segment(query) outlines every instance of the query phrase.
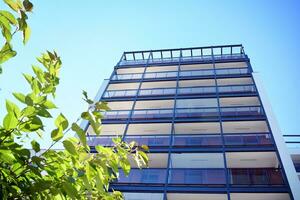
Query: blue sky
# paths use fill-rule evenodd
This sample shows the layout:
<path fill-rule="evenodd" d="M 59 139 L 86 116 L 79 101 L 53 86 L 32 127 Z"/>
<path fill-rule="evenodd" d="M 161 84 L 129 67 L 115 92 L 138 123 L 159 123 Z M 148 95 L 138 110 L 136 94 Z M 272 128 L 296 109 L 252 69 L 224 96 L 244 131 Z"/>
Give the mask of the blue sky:
<path fill-rule="evenodd" d="M 298 59 L 300 51 L 300 1 L 274 1 L 261 0 L 253 1 L 202 1 L 198 0 L 174 1 L 161 1 L 157 0 L 145 1 L 101 1 L 97 0 L 83 1 L 60 0 L 44 1 L 32 0 L 35 6 L 29 21 L 33 35 L 26 46 L 20 45 L 20 38 L 15 38 L 14 46 L 18 53 L 16 57 L 4 65 L 4 73 L 0 78 L 1 89 L 0 94 L 0 116 L 4 116 L 4 100 L 8 98 L 12 99 L 11 91 L 26 91 L 21 73 L 31 71 L 31 64 L 36 63 L 35 57 L 45 50 L 56 50 L 62 58 L 61 83 L 58 89 L 56 102 L 60 109 L 56 112 L 63 112 L 73 122 L 85 107 L 81 98 L 82 89 L 87 90 L 91 97 L 95 95 L 104 78 L 108 78 L 123 51 L 168 48 L 230 44 L 243 44 L 246 52 L 249 56 L 255 72 L 260 74 L 283 133 L 295 134 L 300 132 L 300 109 L 299 104 L 300 94 L 299 63 Z M 47 128 L 51 129 L 51 123 L 47 123 Z M 1 1 L 0 8 L 5 7 Z M 43 142 L 45 146 L 49 142 Z"/>

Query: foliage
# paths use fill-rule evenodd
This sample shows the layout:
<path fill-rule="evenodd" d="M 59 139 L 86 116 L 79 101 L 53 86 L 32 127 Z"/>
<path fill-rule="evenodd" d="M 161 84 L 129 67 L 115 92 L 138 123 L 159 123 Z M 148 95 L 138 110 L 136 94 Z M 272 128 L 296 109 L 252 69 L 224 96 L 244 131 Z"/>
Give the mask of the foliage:
<path fill-rule="evenodd" d="M 54 121 L 55 128 L 51 132 L 52 143 L 47 150 L 41 150 L 40 144 L 32 138 L 39 137 L 49 133 L 45 131 L 43 122 L 45 118 L 52 118 L 51 109 L 57 108 L 53 101 L 59 81 L 59 73 L 62 63 L 59 56 L 54 52 L 47 52 L 37 59 L 43 68 L 37 65 L 32 66 L 33 74 L 23 74 L 30 87 L 29 93 L 25 94 L 16 92 L 12 93 L 18 102 L 18 104 L 6 99 L 6 108 L 7 112 L 0 127 L 0 199 L 105 199 L 110 200 L 123 198 L 122 193 L 110 189 L 110 183 L 117 180 L 121 169 L 127 176 L 130 172 L 131 164 L 130 160 L 136 163 L 138 167 L 147 166 L 148 158 L 145 152 L 148 151 L 148 147 L 143 145 L 139 147 L 135 142 L 125 143 L 119 138 L 113 139 L 114 147 L 95 146 L 95 152 L 92 152 L 86 141 L 86 132 L 75 122 L 70 125 L 64 114 L 59 114 Z M 7 49 L 0 52 L 0 59 L 2 63 L 16 54 L 11 48 L 10 41 L 13 34 L 10 26 L 17 27 L 17 31 L 22 31 L 24 36 L 24 44 L 28 38 L 29 29 L 26 22 L 27 17 L 25 13 L 31 11 L 33 5 L 27 0 L 22 3 L 18 0 L 3 0 L 16 12 L 22 15 L 17 19 L 10 13 L 6 11 L 0 11 L 0 23 L 3 35 L 6 40 L 5 45 Z M 101 112 L 109 109 L 106 102 L 95 102 L 88 97 L 87 93 L 83 92 L 84 99 L 89 105 L 88 111 L 83 112 L 80 119 L 87 120 L 96 134 L 101 135 Z M 52 150 L 53 146 L 60 142 L 64 145 L 64 150 Z M 23 138 L 29 138 L 32 150 L 25 148 Z M 73 130 L 77 136 L 67 138 L 63 137 L 69 130 Z"/>
<path fill-rule="evenodd" d="M 0 42 L 3 41 L 3 43 L 0 47 L 0 75 L 2 72 L 1 64 L 13 57 L 17 55 L 16 51 L 13 50 L 11 42 L 13 37 L 16 32 L 22 32 L 23 39 L 23 43 L 26 44 L 30 36 L 31 31 L 29 25 L 28 27 L 27 20 L 28 18 L 27 13 L 32 11 L 33 7 L 33 4 L 28 0 L 23 0 L 22 2 L 19 0 L 4 0 L 5 3 L 11 8 L 12 12 L 4 10 L 0 10 L 0 26 L 2 34 L 3 39 L 1 38 L 0 37 Z"/>

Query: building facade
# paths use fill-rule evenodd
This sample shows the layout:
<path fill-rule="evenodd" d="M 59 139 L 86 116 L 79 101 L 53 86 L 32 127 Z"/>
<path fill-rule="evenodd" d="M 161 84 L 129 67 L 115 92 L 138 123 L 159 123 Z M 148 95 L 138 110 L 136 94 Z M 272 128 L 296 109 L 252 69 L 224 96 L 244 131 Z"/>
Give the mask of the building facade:
<path fill-rule="evenodd" d="M 291 159 L 287 152 L 284 140 L 270 116 L 269 108 L 266 109 L 264 99 L 253 75 L 249 58 L 245 53 L 242 45 L 226 45 L 205 47 L 124 52 L 120 60 L 115 67 L 110 79 L 105 81 L 98 93 L 96 99 L 100 101 L 107 101 L 111 110 L 104 113 L 103 126 L 101 136 L 96 136 L 87 124 L 88 141 L 91 148 L 99 144 L 107 146 L 112 145 L 111 137 L 121 136 L 127 142 L 133 141 L 150 146 L 149 167 L 141 170 L 134 166 L 128 177 L 121 173 L 119 181 L 112 184 L 112 188 L 123 192 L 126 200 L 251 200 L 285 200 L 300 199 L 295 183 L 298 179 Z"/>

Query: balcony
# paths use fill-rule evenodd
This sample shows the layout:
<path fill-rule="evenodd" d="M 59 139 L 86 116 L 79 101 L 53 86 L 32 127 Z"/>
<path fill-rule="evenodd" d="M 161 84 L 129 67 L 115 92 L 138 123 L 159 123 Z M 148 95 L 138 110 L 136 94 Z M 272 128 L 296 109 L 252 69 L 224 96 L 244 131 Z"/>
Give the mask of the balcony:
<path fill-rule="evenodd" d="M 175 108 L 175 118 L 184 120 L 185 119 L 208 120 L 218 120 L 219 116 L 225 119 L 253 119 L 251 118 L 258 119 L 264 117 L 263 109 L 259 106 L 244 106 L 240 107 L 221 107 L 220 110 L 216 107 L 202 108 Z M 128 119 L 135 120 L 160 120 L 169 119 L 169 120 L 173 118 L 173 109 L 136 109 L 132 111 L 128 110 L 113 111 L 109 111 L 103 112 L 103 120 L 124 121 Z"/>
<path fill-rule="evenodd" d="M 137 136 L 128 135 L 125 137 L 125 141 L 129 143 L 132 141 L 138 142 L 136 143 L 139 145 L 147 145 L 150 149 L 157 148 L 169 147 L 170 145 L 170 135 L 153 135 L 141 136 L 143 135 Z"/>
<path fill-rule="evenodd" d="M 179 134 L 175 134 L 173 140 L 173 144 L 172 142 L 173 147 L 178 148 L 189 148 L 198 147 L 196 148 L 203 147 L 209 148 L 212 147 L 221 147 L 222 145 L 223 144 L 221 135 L 216 135 L 212 134 L 206 135 L 201 134 L 195 135 L 196 134 L 191 135 L 185 134 L 181 135 Z"/>
<path fill-rule="evenodd" d="M 242 169 L 228 169 L 229 180 L 229 184 L 234 187 L 254 187 L 281 186 L 285 185 L 283 178 L 282 173 L 280 169 L 257 168 L 255 169 L 244 168 Z M 172 168 L 169 170 L 168 185 L 182 185 L 186 186 L 189 185 L 206 186 L 204 187 L 211 186 L 215 187 L 218 186 L 225 186 L 226 182 L 226 174 L 224 169 L 176 169 Z M 166 182 L 167 169 L 157 169 L 150 168 L 138 169 L 132 168 L 129 176 L 125 176 L 121 171 L 119 179 L 115 184 L 133 184 L 141 186 L 142 185 L 164 185 Z"/>
<path fill-rule="evenodd" d="M 223 143 L 222 136 L 219 134 L 174 134 L 172 142 L 172 148 L 213 148 L 222 147 Z M 244 148 L 247 147 L 269 147 L 273 146 L 273 143 L 270 134 L 260 133 L 262 134 L 234 134 L 230 135 L 228 134 L 224 135 L 224 145 L 227 147 L 233 147 L 231 148 L 240 147 Z M 170 144 L 171 135 L 127 135 L 124 140 L 129 143 L 134 140 L 138 145 L 147 145 L 150 149 L 161 148 L 169 148 Z M 88 141 L 89 146 L 103 145 L 104 146 L 113 146 L 112 138 L 117 136 L 98 136 L 92 135 L 88 137 Z M 300 164 L 296 162 L 295 166 L 298 171 L 300 171 Z"/>
<path fill-rule="evenodd" d="M 251 94 L 256 94 L 256 89 L 254 85 L 244 85 L 240 86 L 219 86 L 218 89 L 220 95 L 232 96 L 236 95 Z M 212 95 L 216 95 L 216 87 L 212 86 L 204 86 L 202 87 L 177 88 L 178 95 L 182 96 L 199 95 L 197 96 Z M 138 95 L 138 97 L 142 97 L 173 96 L 176 94 L 176 88 L 163 88 L 159 89 L 140 89 Z M 103 98 L 131 98 L 136 96 L 137 94 L 137 90 L 108 90 L 104 93 Z"/>
<path fill-rule="evenodd" d="M 113 81 L 130 80 L 137 80 L 142 79 L 146 80 L 151 79 L 161 79 L 176 78 L 177 76 L 180 78 L 184 78 L 188 77 L 190 78 L 195 77 L 202 78 L 200 77 L 219 76 L 227 76 L 229 77 L 233 75 L 242 75 L 249 74 L 252 72 L 247 68 L 229 68 L 225 69 L 215 69 L 217 70 L 211 69 L 191 70 L 179 71 L 159 72 L 136 73 L 128 74 L 114 74 L 111 80 Z"/>
<path fill-rule="evenodd" d="M 239 146 L 244 147 L 249 146 L 258 147 L 263 146 L 261 147 L 268 146 L 272 146 L 273 144 L 272 139 L 270 134 L 266 133 L 257 133 L 255 134 L 225 134 L 224 137 L 224 141 L 226 146 L 229 147 L 235 147 Z"/>
<path fill-rule="evenodd" d="M 168 190 L 167 195 L 167 200 L 184 200 L 182 199 L 189 200 L 228 200 L 227 194 L 223 192 L 218 193 L 214 192 L 210 193 L 202 193 L 180 192 L 182 193 L 174 192 L 169 192 Z M 268 192 L 261 193 L 257 192 L 247 193 L 232 193 L 234 192 L 230 193 L 230 199 L 233 200 L 242 200 L 240 199 L 247 200 L 289 200 L 291 199 L 288 193 Z M 164 194 L 162 193 L 155 193 L 151 192 L 147 193 L 143 192 L 140 193 L 135 191 L 133 192 L 125 192 L 123 193 L 125 198 L 125 200 L 164 200 Z"/>
<path fill-rule="evenodd" d="M 161 185 L 165 184 L 167 171 L 166 169 L 153 169 L 146 168 L 142 169 L 131 169 L 129 176 L 127 176 L 122 172 L 120 172 L 120 176 L 118 181 L 116 182 L 119 184 L 152 184 Z"/>
<path fill-rule="evenodd" d="M 170 169 L 169 174 L 169 182 L 167 182 L 171 185 L 201 185 L 210 186 L 208 185 L 215 186 L 222 186 L 226 184 L 226 177 L 224 169 Z"/>
<path fill-rule="evenodd" d="M 252 186 L 267 186 L 265 185 L 274 186 L 280 186 L 284 185 L 284 182 L 282 173 L 280 169 L 268 168 L 270 169 L 264 168 L 246 169 L 242 169 L 238 168 L 240 169 L 230 169 L 230 184 L 233 186 L 241 186 L 245 187 Z"/>

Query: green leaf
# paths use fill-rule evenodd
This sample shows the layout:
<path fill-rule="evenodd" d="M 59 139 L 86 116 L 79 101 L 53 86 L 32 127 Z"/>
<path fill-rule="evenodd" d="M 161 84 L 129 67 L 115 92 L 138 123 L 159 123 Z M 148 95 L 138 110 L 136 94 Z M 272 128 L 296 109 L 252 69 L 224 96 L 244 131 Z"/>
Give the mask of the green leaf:
<path fill-rule="evenodd" d="M 16 127 L 18 123 L 18 121 L 14 114 L 11 112 L 10 112 L 4 117 L 3 122 L 3 127 L 7 130 L 13 129 L 16 128 Z"/>
<path fill-rule="evenodd" d="M 24 28 L 23 33 L 23 43 L 26 44 L 27 43 L 29 39 L 31 34 L 31 30 L 29 26 L 27 24 Z"/>
<path fill-rule="evenodd" d="M 40 108 L 37 113 L 37 115 L 47 118 L 52 118 L 51 114 L 45 109 L 44 108 Z"/>
<path fill-rule="evenodd" d="M 17 119 L 20 115 L 20 110 L 18 106 L 12 102 L 8 100 L 6 100 L 6 106 L 7 112 L 13 112 L 15 115 Z"/>
<path fill-rule="evenodd" d="M 19 12 L 17 11 L 21 8 L 19 4 L 13 0 L 4 0 L 5 3 L 12 9 L 17 12 Z"/>
<path fill-rule="evenodd" d="M 34 140 L 32 140 L 31 143 L 32 147 L 35 152 L 39 152 L 40 150 L 40 144 Z"/>
<path fill-rule="evenodd" d="M 131 168 L 130 161 L 129 163 L 128 159 L 125 159 L 121 161 L 120 164 L 123 170 L 125 175 L 128 176 L 130 172 Z"/>
<path fill-rule="evenodd" d="M 12 38 L 12 34 L 11 34 L 10 30 L 3 27 L 2 31 L 2 35 L 3 35 L 7 42 L 10 42 Z"/>
<path fill-rule="evenodd" d="M 93 104 L 94 102 L 90 99 L 88 97 L 87 92 L 83 90 L 83 92 L 82 92 L 84 97 L 83 100 L 87 102 L 89 104 Z"/>
<path fill-rule="evenodd" d="M 62 184 L 63 188 L 66 193 L 73 199 L 77 199 L 78 195 L 78 191 L 76 189 L 71 183 L 65 182 L 63 183 Z"/>
<path fill-rule="evenodd" d="M 22 110 L 22 115 L 26 117 L 31 116 L 36 113 L 34 112 L 36 111 L 34 107 L 33 106 L 29 106 L 25 108 Z"/>
<path fill-rule="evenodd" d="M 76 149 L 74 145 L 71 141 L 67 140 L 64 140 L 63 143 L 63 145 L 68 152 L 72 155 L 77 155 L 77 153 Z"/>
<path fill-rule="evenodd" d="M 32 68 L 38 79 L 41 83 L 45 83 L 46 81 L 44 77 L 44 73 L 42 69 L 39 67 L 33 65 Z"/>
<path fill-rule="evenodd" d="M 23 75 L 27 82 L 28 82 L 31 86 L 34 79 L 34 77 L 29 74 L 27 74 L 23 73 Z"/>
<path fill-rule="evenodd" d="M 30 106 L 33 106 L 33 101 L 34 103 L 33 97 L 32 99 L 31 95 L 26 95 L 25 99 L 25 103 Z"/>
<path fill-rule="evenodd" d="M 79 127 L 81 126 L 79 126 L 75 123 L 73 123 L 71 127 L 73 131 L 75 131 L 77 134 L 79 138 L 81 143 L 85 146 L 87 146 L 86 136 L 84 130 Z"/>
<path fill-rule="evenodd" d="M 110 109 L 107 104 L 109 103 L 106 102 L 96 102 L 95 106 L 97 110 L 106 110 L 104 111 L 109 110 L 110 110 Z"/>
<path fill-rule="evenodd" d="M 55 123 L 56 127 L 59 127 L 57 128 L 61 127 L 63 131 L 64 130 L 67 129 L 69 124 L 68 125 L 68 121 L 62 113 L 60 113 L 60 115 L 56 118 Z"/>
<path fill-rule="evenodd" d="M 54 129 L 51 133 L 51 137 L 53 141 L 58 141 L 59 140 L 63 137 L 63 133 L 62 128 L 56 128 L 58 129 Z"/>
<path fill-rule="evenodd" d="M 58 108 L 56 106 L 52 101 L 48 100 L 43 104 L 47 109 L 49 109 Z"/>
<path fill-rule="evenodd" d="M 12 48 L 10 44 L 6 42 L 5 44 L 0 51 L 0 64 L 1 64 L 13 57 L 17 54 L 16 52 L 12 50 Z"/>
<path fill-rule="evenodd" d="M 16 25 L 17 25 L 17 21 L 13 14 L 10 13 L 10 12 L 3 10 L 0 11 L 0 15 L 1 15 L 7 19 L 11 24 Z"/>
<path fill-rule="evenodd" d="M 149 151 L 149 147 L 146 145 L 141 145 L 141 148 L 145 150 L 145 151 Z"/>
<path fill-rule="evenodd" d="M 148 165 L 149 158 L 147 157 L 149 156 L 145 155 L 147 154 L 141 151 L 139 151 L 139 153 L 140 157 L 145 165 Z"/>
<path fill-rule="evenodd" d="M 12 150 L 8 150 L 0 149 L 0 160 L 5 162 L 9 163 L 15 160 L 15 158 L 11 151 Z"/>
<path fill-rule="evenodd" d="M 20 102 L 25 103 L 25 95 L 21 93 L 13 93 L 14 97 L 20 101 Z"/>
<path fill-rule="evenodd" d="M 28 0 L 24 0 L 23 3 L 23 5 L 25 9 L 27 12 L 31 12 L 33 8 L 33 4 Z"/>
<path fill-rule="evenodd" d="M 21 125 L 20 128 L 22 131 L 27 132 L 31 132 L 36 131 L 40 129 L 43 129 L 43 124 L 39 117 L 35 116 L 34 116 L 30 118 L 26 123 Z"/>

